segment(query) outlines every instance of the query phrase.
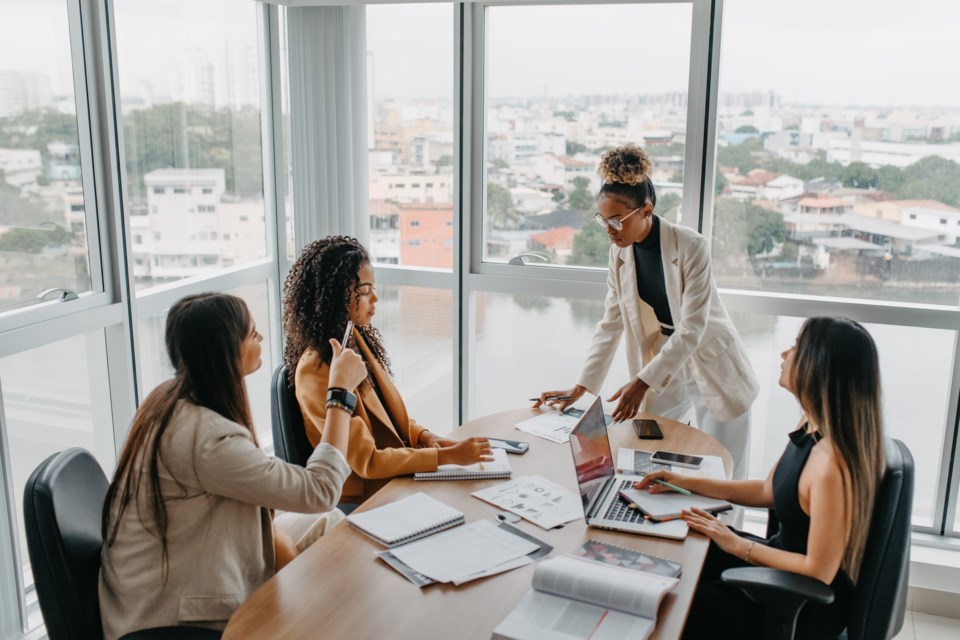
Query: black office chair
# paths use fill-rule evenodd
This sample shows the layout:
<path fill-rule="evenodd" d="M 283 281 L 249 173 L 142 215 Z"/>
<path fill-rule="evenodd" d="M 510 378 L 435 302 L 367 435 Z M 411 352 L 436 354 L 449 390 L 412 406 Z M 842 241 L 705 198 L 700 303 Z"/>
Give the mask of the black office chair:
<path fill-rule="evenodd" d="M 286 364 L 279 366 L 274 372 L 271 383 L 271 401 L 272 429 L 275 455 L 286 462 L 304 467 L 314 449 L 307 438 L 303 418 L 293 388 L 289 385 Z"/>
<path fill-rule="evenodd" d="M 901 441 L 885 438 L 886 468 L 878 490 L 873 517 L 846 629 L 840 637 L 852 640 L 889 640 L 901 630 L 905 616 L 909 566 L 910 527 L 914 481 L 914 463 L 908 448 Z M 794 635 L 798 614 L 807 601 L 830 604 L 835 596 L 830 587 L 815 579 L 785 571 L 758 567 L 748 567 L 728 570 L 722 573 L 722 580 L 738 586 L 750 597 L 765 606 L 765 638 L 790 640 Z"/>
<path fill-rule="evenodd" d="M 24 495 L 24 515 L 28 550 L 41 611 L 49 640 L 100 640 L 103 636 L 98 597 L 98 581 L 102 543 L 101 528 L 101 515 L 108 485 L 105 475 L 91 454 L 81 448 L 72 448 L 52 455 L 37 467 L 26 484 Z M 122 640 L 218 640 L 222 632 L 209 629 L 177 626 L 143 630 L 126 635 Z"/>

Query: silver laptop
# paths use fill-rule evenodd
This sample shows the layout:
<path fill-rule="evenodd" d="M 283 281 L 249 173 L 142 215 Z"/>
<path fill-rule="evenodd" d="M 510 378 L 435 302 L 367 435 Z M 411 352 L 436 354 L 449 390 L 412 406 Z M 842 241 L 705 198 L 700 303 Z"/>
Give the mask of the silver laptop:
<path fill-rule="evenodd" d="M 654 523 L 645 519 L 641 510 L 629 507 L 629 502 L 620 497 L 619 492 L 622 488 L 627 488 L 640 479 L 638 475 L 616 474 L 615 466 L 600 398 L 598 397 L 584 413 L 571 433 L 570 443 L 587 526 L 678 539 L 685 538 L 688 528 L 683 520 Z"/>

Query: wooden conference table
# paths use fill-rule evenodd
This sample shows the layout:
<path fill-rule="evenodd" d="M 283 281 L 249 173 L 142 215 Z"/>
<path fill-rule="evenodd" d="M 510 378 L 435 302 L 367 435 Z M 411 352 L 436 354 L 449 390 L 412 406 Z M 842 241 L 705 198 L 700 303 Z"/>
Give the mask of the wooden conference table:
<path fill-rule="evenodd" d="M 335 528 L 252 594 L 233 615 L 223 635 L 224 640 L 258 638 L 487 638 L 530 587 L 536 563 L 457 587 L 442 583 L 419 589 L 373 555 L 383 548 L 345 523 Z M 653 639 L 674 639 L 680 637 L 708 546 L 708 539 L 691 531 L 684 542 L 588 528 L 582 519 L 553 530 L 545 530 L 524 520 L 514 525 L 555 547 L 551 557 L 571 552 L 592 537 L 682 562 L 683 570 L 678 588 L 666 597 L 660 609 Z M 486 436 L 529 441 L 530 449 L 526 454 L 509 456 L 514 476 L 537 474 L 577 492 L 577 487 L 569 444 L 553 443 L 515 429 L 514 424 L 539 413 L 531 408 L 503 412 L 471 421 L 455 432 L 455 437 Z M 503 511 L 470 495 L 474 491 L 506 480 L 416 482 L 410 477 L 394 479 L 357 510 L 367 510 L 421 491 L 464 512 L 468 521 L 494 518 Z M 686 425 L 658 418 L 665 436 L 663 440 L 638 440 L 630 424 L 621 424 L 609 430 L 614 457 L 619 446 L 652 451 L 657 449 L 722 456 L 728 478 L 733 465 L 729 452 L 713 438 Z"/>

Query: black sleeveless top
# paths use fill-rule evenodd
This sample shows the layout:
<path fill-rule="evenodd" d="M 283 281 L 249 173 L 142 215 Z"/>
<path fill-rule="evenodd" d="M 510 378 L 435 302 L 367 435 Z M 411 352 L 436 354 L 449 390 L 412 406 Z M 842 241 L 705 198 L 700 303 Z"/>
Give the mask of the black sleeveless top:
<path fill-rule="evenodd" d="M 806 554 L 810 522 L 809 516 L 802 510 L 799 500 L 799 478 L 814 446 L 820 439 L 819 432 L 806 432 L 806 424 L 789 434 L 790 439 L 777 465 L 773 478 L 773 508 L 780 525 L 780 530 L 766 542 L 769 546 L 790 552 Z M 827 606 L 808 604 L 801 613 L 798 636 L 806 638 L 835 637 L 844 626 L 853 595 L 853 585 L 845 572 L 841 569 L 831 584 L 835 597 L 834 603 Z"/>

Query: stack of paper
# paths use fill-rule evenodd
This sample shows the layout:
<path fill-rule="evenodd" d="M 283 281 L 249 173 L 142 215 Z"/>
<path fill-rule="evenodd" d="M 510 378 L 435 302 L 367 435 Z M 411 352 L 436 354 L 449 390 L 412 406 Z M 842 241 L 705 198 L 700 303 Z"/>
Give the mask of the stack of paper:
<path fill-rule="evenodd" d="M 458 585 L 477 578 L 528 564 L 534 561 L 526 556 L 540 548 L 538 544 L 510 533 L 485 520 L 481 520 L 392 549 L 390 554 L 411 569 L 438 582 L 451 582 Z"/>

